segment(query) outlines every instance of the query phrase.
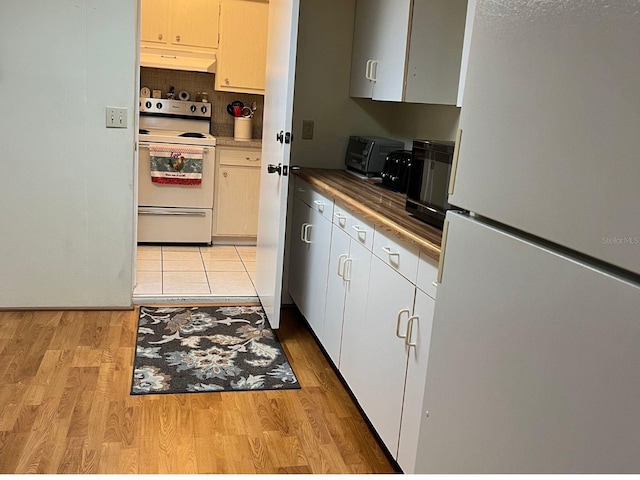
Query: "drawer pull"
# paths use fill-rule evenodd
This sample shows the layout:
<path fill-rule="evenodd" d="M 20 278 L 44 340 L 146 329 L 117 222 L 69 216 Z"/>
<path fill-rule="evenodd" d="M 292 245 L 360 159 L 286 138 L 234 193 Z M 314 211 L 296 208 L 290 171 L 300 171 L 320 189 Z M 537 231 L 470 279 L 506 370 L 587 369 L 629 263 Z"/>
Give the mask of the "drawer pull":
<path fill-rule="evenodd" d="M 390 256 L 399 256 L 400 254 L 400 252 L 393 252 L 390 247 L 386 246 L 382 247 L 382 250 Z"/>
<path fill-rule="evenodd" d="M 326 205 L 325 203 L 320 201 L 314 200 L 313 203 L 317 205 L 320 212 L 324 212 L 325 206 Z"/>
<path fill-rule="evenodd" d="M 404 335 L 400 335 L 400 324 L 402 317 L 402 316 L 405 312 L 408 315 L 410 315 L 410 310 L 408 309 L 403 309 L 398 312 L 397 319 L 396 336 L 399 338 L 406 338 L 406 334 Z"/>
<path fill-rule="evenodd" d="M 148 143 L 143 142 L 139 142 L 138 144 L 139 148 L 149 148 L 150 144 Z M 203 149 L 204 154 L 205 153 L 209 153 L 209 149 L 205 147 Z"/>
<path fill-rule="evenodd" d="M 359 237 L 361 235 L 364 237 L 362 238 L 366 238 L 366 233 L 368 232 L 364 229 L 362 229 L 359 225 L 356 225 L 352 226 L 353 230 L 355 230 Z"/>

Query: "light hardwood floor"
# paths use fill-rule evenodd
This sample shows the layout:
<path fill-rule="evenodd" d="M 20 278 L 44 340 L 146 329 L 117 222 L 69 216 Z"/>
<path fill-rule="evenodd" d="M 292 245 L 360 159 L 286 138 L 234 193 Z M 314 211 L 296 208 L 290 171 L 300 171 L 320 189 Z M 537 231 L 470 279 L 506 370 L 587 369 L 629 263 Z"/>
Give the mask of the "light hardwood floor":
<path fill-rule="evenodd" d="M 138 311 L 114 312 L 98 311 L 0 312 L 0 473 L 184 473 L 390 473 L 394 470 L 350 398 L 294 309 L 285 308 L 278 335 L 302 386 L 301 390 L 133 396 L 129 395 Z"/>

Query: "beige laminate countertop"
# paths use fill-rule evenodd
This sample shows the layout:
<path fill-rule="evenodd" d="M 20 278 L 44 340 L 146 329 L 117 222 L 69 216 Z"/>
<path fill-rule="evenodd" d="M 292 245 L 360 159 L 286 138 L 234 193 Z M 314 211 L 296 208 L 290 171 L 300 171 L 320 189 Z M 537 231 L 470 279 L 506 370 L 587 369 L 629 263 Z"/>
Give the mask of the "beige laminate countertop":
<path fill-rule="evenodd" d="M 238 140 L 234 140 L 234 137 L 222 137 L 216 136 L 216 146 L 231 146 L 235 147 L 256 148 L 261 148 L 262 143 L 262 139 L 253 139 L 242 141 Z"/>
<path fill-rule="evenodd" d="M 431 226 L 412 217 L 405 209 L 405 195 L 390 191 L 380 186 L 380 179 L 362 179 L 351 173 L 344 170 L 301 168 L 296 175 L 324 194 L 334 199 L 335 202 L 370 221 L 377 227 L 401 241 L 410 244 L 433 259 L 439 260 L 440 253 L 442 232 Z"/>

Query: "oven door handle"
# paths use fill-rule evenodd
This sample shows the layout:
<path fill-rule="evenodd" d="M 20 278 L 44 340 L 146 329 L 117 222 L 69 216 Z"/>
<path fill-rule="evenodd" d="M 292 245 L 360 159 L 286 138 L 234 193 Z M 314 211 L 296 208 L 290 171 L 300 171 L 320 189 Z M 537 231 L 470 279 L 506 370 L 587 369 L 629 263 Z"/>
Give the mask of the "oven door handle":
<path fill-rule="evenodd" d="M 148 148 L 150 147 L 150 143 L 138 142 L 139 148 Z M 204 147 L 203 150 L 204 153 L 208 153 L 209 151 L 210 150 L 206 147 Z M 175 144 L 170 144 L 173 145 Z"/>
<path fill-rule="evenodd" d="M 143 215 L 161 215 L 184 216 L 195 216 L 202 217 L 206 216 L 206 212 L 196 211 L 184 211 L 162 210 L 155 209 L 151 210 L 143 209 L 138 209 L 138 214 Z"/>

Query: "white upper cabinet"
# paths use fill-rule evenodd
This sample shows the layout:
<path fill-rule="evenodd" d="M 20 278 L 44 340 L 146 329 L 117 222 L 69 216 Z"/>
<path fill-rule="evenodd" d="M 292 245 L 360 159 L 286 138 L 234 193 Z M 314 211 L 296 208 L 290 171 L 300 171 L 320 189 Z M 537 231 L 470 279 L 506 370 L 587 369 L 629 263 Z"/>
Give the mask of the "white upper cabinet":
<path fill-rule="evenodd" d="M 220 0 L 220 44 L 215 85 L 215 90 L 259 94 L 264 94 L 266 73 L 266 56 L 269 4 L 265 1 L 241 0 Z"/>
<path fill-rule="evenodd" d="M 350 91 L 352 97 L 372 98 L 373 100 L 457 105 L 458 97 L 467 5 L 467 0 L 357 0 Z"/>
<path fill-rule="evenodd" d="M 206 51 L 218 49 L 218 30 L 219 0 L 141 0 L 141 23 L 140 38 L 143 45 L 182 50 Z"/>

